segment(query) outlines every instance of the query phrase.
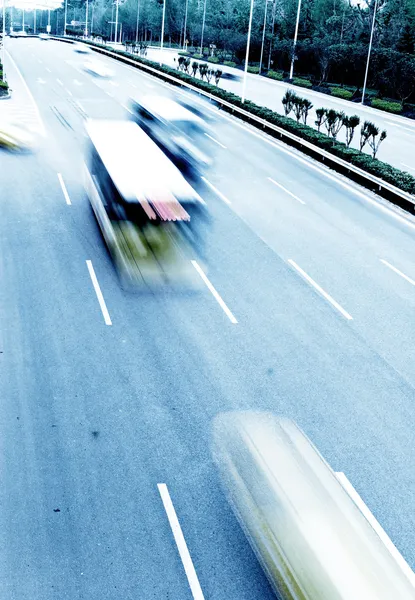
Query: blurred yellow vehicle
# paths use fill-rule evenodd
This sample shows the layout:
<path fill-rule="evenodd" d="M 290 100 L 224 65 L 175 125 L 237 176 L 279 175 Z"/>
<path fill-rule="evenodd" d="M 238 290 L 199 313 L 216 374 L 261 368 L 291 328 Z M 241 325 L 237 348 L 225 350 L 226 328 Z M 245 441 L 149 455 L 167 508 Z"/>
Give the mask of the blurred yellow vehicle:
<path fill-rule="evenodd" d="M 12 122 L 4 121 L 0 123 L 0 147 L 4 147 L 13 150 L 30 150 L 34 148 L 35 144 L 35 139 L 33 134 L 23 124 Z"/>
<path fill-rule="evenodd" d="M 342 485 L 332 470 L 301 430 L 290 420 L 277 417 L 271 413 L 236 412 L 219 414 L 214 420 L 212 450 L 228 499 L 273 587 L 279 598 L 286 600 L 411 600 L 415 598 L 414 583 L 399 565 Z"/>

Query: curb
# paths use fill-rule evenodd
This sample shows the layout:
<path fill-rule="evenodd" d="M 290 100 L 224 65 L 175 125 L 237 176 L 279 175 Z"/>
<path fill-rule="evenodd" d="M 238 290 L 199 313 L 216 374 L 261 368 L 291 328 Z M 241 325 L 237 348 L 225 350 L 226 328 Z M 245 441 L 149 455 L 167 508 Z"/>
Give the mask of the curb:
<path fill-rule="evenodd" d="M 13 90 L 9 90 L 7 94 L 3 95 L 0 96 L 0 100 L 6 100 L 11 98 L 11 93 L 9 93 Z"/>

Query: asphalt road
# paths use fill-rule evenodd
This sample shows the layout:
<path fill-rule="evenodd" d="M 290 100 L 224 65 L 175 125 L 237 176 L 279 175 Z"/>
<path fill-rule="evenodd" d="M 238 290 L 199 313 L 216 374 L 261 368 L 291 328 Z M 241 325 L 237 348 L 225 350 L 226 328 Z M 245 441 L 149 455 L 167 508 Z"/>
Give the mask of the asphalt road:
<path fill-rule="evenodd" d="M 6 66 L 20 98 L 18 109 L 26 103 L 33 127 L 40 133 L 37 153 L 23 156 L 1 153 L 0 238 L 0 432 L 2 485 L 0 489 L 0 595 L 8 600 L 192 598 L 157 484 L 167 484 L 205 599 L 271 599 L 270 589 L 221 493 L 209 453 L 209 429 L 212 417 L 220 411 L 243 408 L 269 409 L 297 420 L 335 470 L 343 471 L 411 566 L 415 567 L 414 385 L 413 313 L 415 306 L 414 221 L 374 196 L 204 103 L 218 150 L 215 164 L 200 189 L 213 215 L 208 252 L 209 279 L 237 321 L 233 323 L 207 288 L 198 294 L 133 294 L 122 291 L 82 189 L 81 170 L 85 117 L 127 118 L 126 104 L 130 95 L 174 93 L 167 86 L 124 65 L 100 58 L 116 71 L 113 80 L 99 80 L 83 71 L 84 57 L 74 53 L 70 44 L 34 39 L 9 40 Z M 106 326 L 86 263 L 91 260 L 112 324 Z M 23 74 L 28 91 L 14 69 L 10 56 Z M 69 195 L 65 200 L 58 173 Z"/>

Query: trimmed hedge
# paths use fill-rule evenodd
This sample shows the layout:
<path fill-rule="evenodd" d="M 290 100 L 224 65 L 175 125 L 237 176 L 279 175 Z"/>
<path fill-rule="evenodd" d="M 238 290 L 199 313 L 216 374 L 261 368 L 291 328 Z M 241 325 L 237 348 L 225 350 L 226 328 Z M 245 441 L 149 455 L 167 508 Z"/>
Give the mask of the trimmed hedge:
<path fill-rule="evenodd" d="M 220 61 L 218 57 L 214 56 L 207 58 L 207 61 L 214 64 L 218 64 Z"/>
<path fill-rule="evenodd" d="M 203 55 L 198 53 L 194 53 L 196 54 L 193 54 L 192 58 L 197 59 L 203 59 Z"/>
<path fill-rule="evenodd" d="M 223 89 L 175 69 L 141 57 L 133 56 L 127 52 L 104 47 L 114 53 L 136 62 L 153 68 L 158 72 L 153 74 L 163 79 L 163 74 L 167 74 L 179 80 L 189 84 L 250 113 L 303 139 L 337 157 L 346 161 L 410 194 L 415 195 L 415 177 L 353 148 L 349 148 L 343 143 L 333 139 L 309 126 L 299 123 L 268 108 L 259 106 L 250 101 L 243 102 L 240 97 Z M 278 138 L 278 133 L 269 130 L 270 135 Z M 103 48 L 101 44 L 89 42 L 93 46 Z M 225 112 L 232 112 L 232 108 L 222 107 Z"/>
<path fill-rule="evenodd" d="M 298 86 L 301 87 L 308 88 L 312 88 L 313 86 L 312 82 L 311 81 L 307 79 L 294 77 L 293 80 L 293 84 Z"/>
<path fill-rule="evenodd" d="M 339 87 L 333 87 L 329 88 L 331 92 L 331 95 L 340 98 L 347 100 L 351 100 L 353 96 L 353 92 L 349 90 Z"/>
<path fill-rule="evenodd" d="M 178 54 L 181 56 L 191 56 L 190 52 L 183 51 L 179 51 Z"/>
<path fill-rule="evenodd" d="M 373 99 L 371 103 L 371 107 L 378 109 L 395 114 L 399 114 L 402 112 L 402 108 L 400 103 L 391 101 L 387 101 L 379 99 Z"/>
<path fill-rule="evenodd" d="M 282 81 L 284 80 L 284 76 L 282 72 L 278 72 L 271 70 L 269 70 L 267 74 L 267 77 L 275 80 Z"/>
<path fill-rule="evenodd" d="M 233 67 L 233 68 L 237 66 L 236 62 L 232 61 L 225 60 L 223 64 L 225 65 L 223 66 Z"/>
<path fill-rule="evenodd" d="M 248 66 L 247 72 L 254 74 L 259 74 L 259 67 L 257 66 Z"/>

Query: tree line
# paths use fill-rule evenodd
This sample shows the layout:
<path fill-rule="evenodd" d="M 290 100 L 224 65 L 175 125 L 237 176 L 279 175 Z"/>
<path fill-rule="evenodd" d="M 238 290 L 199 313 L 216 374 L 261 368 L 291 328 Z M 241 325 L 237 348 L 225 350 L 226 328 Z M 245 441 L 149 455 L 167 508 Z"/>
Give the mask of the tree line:
<path fill-rule="evenodd" d="M 375 5 L 375 0 L 302 0 L 298 37 L 295 56 L 295 74 L 311 76 L 315 84 L 324 85 L 329 82 L 362 87 Z M 250 0 L 166 0 L 164 43 L 183 48 L 188 41 L 188 49 L 200 49 L 205 11 L 202 54 L 206 56 L 212 52 L 211 44 L 215 45 L 214 54 L 242 65 L 245 56 L 250 7 Z M 415 86 L 415 0 L 378 0 L 368 85 L 376 90 L 380 97 L 398 98 L 401 102 L 412 100 Z M 251 64 L 258 63 L 263 39 L 263 66 L 288 73 L 293 50 L 293 40 L 298 4 L 297 0 L 255 0 L 253 18 L 250 57 Z M 160 42 L 163 0 L 119 0 L 119 22 L 122 26 L 122 40 L 139 40 L 152 44 Z M 89 0 L 89 29 L 93 34 L 114 39 L 115 0 Z M 86 0 L 69 0 L 68 21 L 84 20 Z M 68 27 L 68 33 L 82 33 L 82 27 Z M 60 18 L 60 30 L 64 26 Z"/>

